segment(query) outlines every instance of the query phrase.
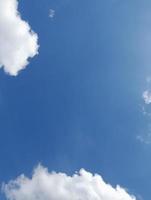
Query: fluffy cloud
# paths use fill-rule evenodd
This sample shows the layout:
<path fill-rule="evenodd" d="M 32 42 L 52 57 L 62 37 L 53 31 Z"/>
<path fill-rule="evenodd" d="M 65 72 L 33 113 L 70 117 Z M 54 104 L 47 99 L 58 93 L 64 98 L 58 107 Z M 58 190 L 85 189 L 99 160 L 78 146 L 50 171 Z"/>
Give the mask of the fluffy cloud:
<path fill-rule="evenodd" d="M 27 66 L 28 62 L 28 58 L 34 57 L 38 52 L 38 46 L 37 42 L 38 38 L 36 34 L 32 31 L 28 23 L 22 20 L 20 15 L 18 11 L 18 0 L 0 0 L 0 67 L 3 67 L 5 71 L 11 75 L 17 75 L 19 71 L 23 69 Z"/>
<path fill-rule="evenodd" d="M 151 92 L 149 90 L 145 90 L 147 91 L 144 91 L 142 96 L 144 100 L 145 104 L 150 104 L 151 102 Z"/>
<path fill-rule="evenodd" d="M 68 176 L 63 173 L 49 173 L 47 169 L 39 165 L 34 171 L 33 175 L 31 179 L 26 177 L 22 175 L 15 180 L 11 181 L 7 184 L 3 184 L 3 190 L 8 200 L 136 200 L 135 196 L 130 196 L 127 191 L 119 186 L 114 188 L 109 184 L 105 183 L 101 176 L 97 175 L 93 175 L 83 169 L 78 173 L 72 176 Z"/>

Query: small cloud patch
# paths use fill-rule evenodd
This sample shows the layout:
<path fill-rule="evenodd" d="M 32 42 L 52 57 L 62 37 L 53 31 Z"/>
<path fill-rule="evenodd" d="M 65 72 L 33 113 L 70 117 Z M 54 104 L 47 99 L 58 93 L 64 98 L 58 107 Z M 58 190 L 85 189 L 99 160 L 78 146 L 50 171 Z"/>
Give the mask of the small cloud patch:
<path fill-rule="evenodd" d="M 51 9 L 49 9 L 49 18 L 52 18 L 50 19 L 54 18 L 55 14 L 55 10 Z"/>
<path fill-rule="evenodd" d="M 143 92 L 142 96 L 145 104 L 149 105 L 151 102 L 151 92 L 148 90 L 147 90 Z"/>

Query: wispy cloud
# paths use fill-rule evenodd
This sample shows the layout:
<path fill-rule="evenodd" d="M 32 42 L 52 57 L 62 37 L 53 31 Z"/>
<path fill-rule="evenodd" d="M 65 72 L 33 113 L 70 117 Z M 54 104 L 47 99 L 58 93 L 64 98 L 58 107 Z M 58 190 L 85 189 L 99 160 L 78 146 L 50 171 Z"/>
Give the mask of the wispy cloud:
<path fill-rule="evenodd" d="M 149 145 L 151 144 L 151 132 L 148 132 L 150 133 L 139 135 L 137 136 L 137 140 L 138 140 L 142 143 Z"/>
<path fill-rule="evenodd" d="M 52 18 L 50 19 L 54 18 L 55 14 L 55 10 L 51 9 L 49 9 L 49 18 Z"/>
<path fill-rule="evenodd" d="M 142 96 L 143 102 L 141 106 L 141 111 L 145 118 L 143 119 L 146 120 L 146 127 L 143 129 L 146 129 L 142 132 L 144 133 L 142 133 L 136 136 L 136 139 L 140 142 L 144 144 L 149 145 L 151 144 L 151 104 L 150 106 L 151 102 L 151 89 L 150 91 L 151 85 L 151 76 L 148 76 L 146 79 L 146 89 L 143 91 Z"/>
<path fill-rule="evenodd" d="M 28 62 L 28 58 L 34 57 L 38 52 L 38 46 L 37 42 L 38 38 L 37 34 L 32 31 L 28 23 L 22 20 L 20 14 L 18 10 L 18 1 L 16 0 L 0 0 L 0 67 L 3 67 L 5 71 L 11 75 L 17 75 L 19 71 L 23 69 L 27 66 Z"/>
<path fill-rule="evenodd" d="M 94 175 L 88 172 L 83 169 L 81 169 L 79 173 L 74 174 L 73 176 L 69 176 L 63 173 L 49 173 L 47 169 L 39 165 L 34 171 L 33 175 L 31 179 L 23 175 L 22 175 L 15 180 L 11 181 L 7 184 L 3 184 L 3 190 L 6 196 L 7 200 L 65 200 L 120 200 L 118 199 L 125 200 L 137 200 L 134 196 L 128 194 L 126 190 L 117 185 L 115 189 L 114 187 L 104 181 L 101 176 L 96 174 Z"/>

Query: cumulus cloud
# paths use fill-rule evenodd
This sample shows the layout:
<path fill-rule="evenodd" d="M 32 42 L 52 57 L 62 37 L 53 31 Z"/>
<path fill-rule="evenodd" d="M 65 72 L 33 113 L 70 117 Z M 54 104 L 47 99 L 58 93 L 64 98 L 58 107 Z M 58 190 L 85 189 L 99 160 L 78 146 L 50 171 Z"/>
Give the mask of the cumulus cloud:
<path fill-rule="evenodd" d="M 25 177 L 27 176 L 22 175 L 15 180 L 11 181 L 7 184 L 3 184 L 3 190 L 6 196 L 7 200 L 137 200 L 134 196 L 129 195 L 126 190 L 117 185 L 115 188 L 105 182 L 100 175 L 93 175 L 82 168 L 79 173 L 74 174 L 73 176 L 69 176 L 63 173 L 49 173 L 47 169 L 39 165 L 35 170 L 31 178 Z"/>
<path fill-rule="evenodd" d="M 151 102 L 151 92 L 149 90 L 145 90 L 147 91 L 144 91 L 142 96 L 144 100 L 145 104 L 150 104 Z"/>
<path fill-rule="evenodd" d="M 28 23 L 22 20 L 19 12 L 18 11 L 18 0 L 0 0 L 0 67 L 3 67 L 5 71 L 11 75 L 17 75 L 19 71 L 23 69 L 27 66 L 28 62 L 28 59 L 34 57 L 38 52 L 38 46 L 37 42 L 38 38 L 37 34 L 32 31 Z"/>

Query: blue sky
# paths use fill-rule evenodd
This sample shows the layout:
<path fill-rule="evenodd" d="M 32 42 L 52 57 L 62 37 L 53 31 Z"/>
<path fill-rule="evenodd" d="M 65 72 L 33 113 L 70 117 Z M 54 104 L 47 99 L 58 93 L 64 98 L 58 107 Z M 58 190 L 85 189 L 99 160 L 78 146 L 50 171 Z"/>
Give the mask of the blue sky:
<path fill-rule="evenodd" d="M 35 0 L 21 0 L 19 4 L 19 10 L 23 19 L 28 21 L 34 31 L 38 34 L 39 54 L 30 60 L 30 63 L 26 69 L 20 72 L 18 76 L 9 76 L 1 69 L 0 75 L 0 182 L 7 182 L 23 173 L 30 177 L 32 170 L 39 162 L 51 171 L 64 172 L 68 174 L 72 174 L 82 168 L 92 172 L 101 174 L 105 180 L 113 185 L 118 184 L 129 190 L 133 194 L 146 200 L 150 200 L 151 170 L 151 148 L 150 144 L 151 136 L 147 136 L 148 143 L 138 139 L 138 136 L 145 137 L 150 131 L 151 120 L 149 115 L 143 115 L 142 106 L 149 112 L 149 106 L 144 103 L 142 97 L 143 91 L 151 87 L 145 79 L 151 75 L 151 2 L 147 0 L 92 0 L 46 0 L 42 2 Z M 49 16 L 49 9 L 55 10 L 55 15 L 51 20 Z"/>

